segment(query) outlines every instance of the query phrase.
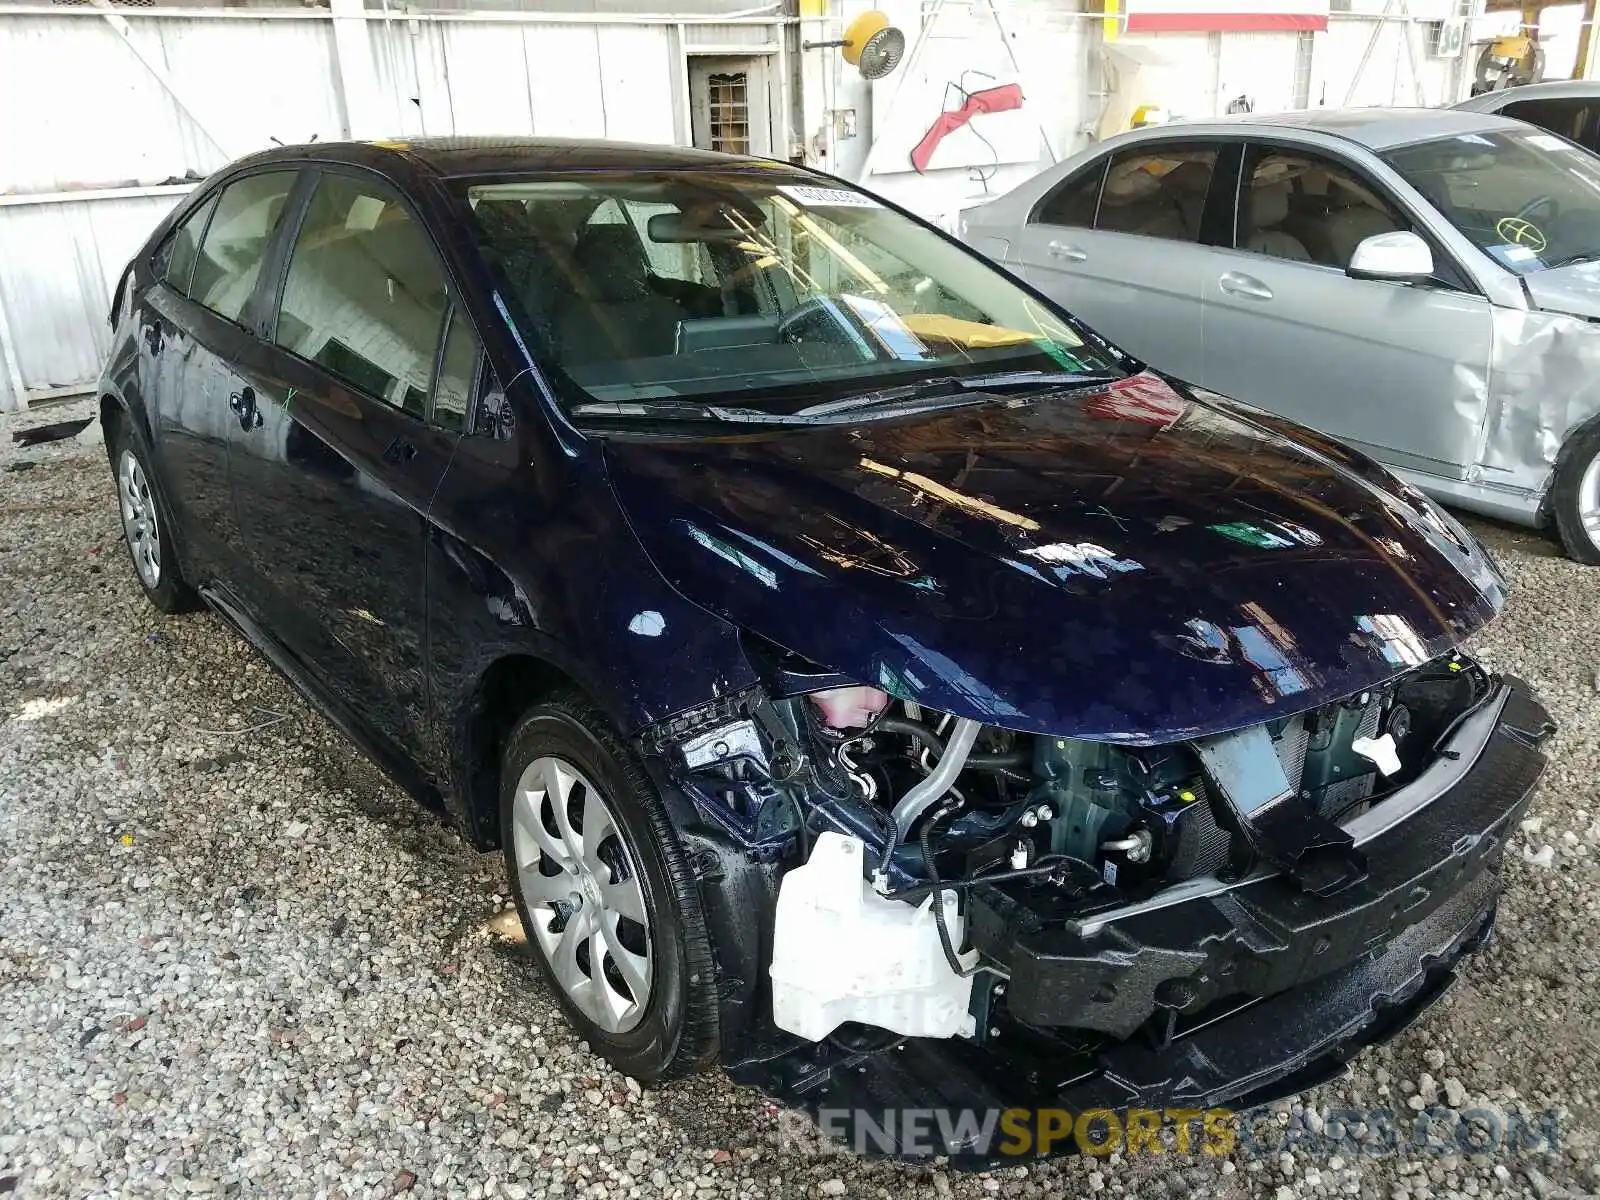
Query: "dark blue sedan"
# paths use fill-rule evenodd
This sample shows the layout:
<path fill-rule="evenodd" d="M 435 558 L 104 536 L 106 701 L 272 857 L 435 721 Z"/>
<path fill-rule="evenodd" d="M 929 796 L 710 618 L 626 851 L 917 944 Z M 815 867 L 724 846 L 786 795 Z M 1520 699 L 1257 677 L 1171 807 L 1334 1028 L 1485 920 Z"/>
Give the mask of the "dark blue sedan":
<path fill-rule="evenodd" d="M 905 1105 L 1044 1110 L 1218 1105 L 1298 1091 L 1421 1012 L 1490 931 L 1504 843 L 1538 780 L 1549 718 L 1521 682 L 1488 673 L 1458 648 L 1504 606 L 1504 579 L 1469 534 L 1423 496 L 1340 444 L 1159 374 L 923 222 L 844 182 L 773 161 L 603 142 L 424 142 L 287 147 L 238 162 L 204 183 L 157 230 L 118 284 L 100 405 L 133 566 L 152 603 L 170 613 L 203 601 L 229 621 L 402 785 L 446 809 L 475 846 L 501 847 L 530 944 L 563 1009 L 601 1055 L 645 1081 L 724 1063 L 737 1077 L 870 1132 Z M 901 1153 L 995 1154 L 995 1125 L 942 1123 L 938 1146 L 866 1144 Z"/>

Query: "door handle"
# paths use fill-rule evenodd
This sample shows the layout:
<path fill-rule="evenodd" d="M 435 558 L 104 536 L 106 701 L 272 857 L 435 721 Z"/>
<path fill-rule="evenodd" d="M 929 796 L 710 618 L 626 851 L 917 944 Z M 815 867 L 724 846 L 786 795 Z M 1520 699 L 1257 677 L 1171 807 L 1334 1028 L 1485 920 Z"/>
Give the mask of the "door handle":
<path fill-rule="evenodd" d="M 247 385 L 239 391 L 230 394 L 229 407 L 239 421 L 241 429 L 248 431 L 261 427 L 262 418 L 257 406 L 254 389 Z"/>
<path fill-rule="evenodd" d="M 1051 257 L 1061 259 L 1078 262 L 1086 261 L 1088 254 L 1078 246 L 1052 239 L 1047 245 L 1047 252 Z"/>
<path fill-rule="evenodd" d="M 1259 300 L 1269 300 L 1273 298 L 1273 293 L 1267 286 L 1257 279 L 1241 272 L 1230 271 L 1223 274 L 1218 281 L 1221 291 L 1230 295 Z"/>
<path fill-rule="evenodd" d="M 382 456 L 385 461 L 393 465 L 403 465 L 410 462 L 416 455 L 416 447 L 402 436 L 397 436 L 386 448 Z"/>

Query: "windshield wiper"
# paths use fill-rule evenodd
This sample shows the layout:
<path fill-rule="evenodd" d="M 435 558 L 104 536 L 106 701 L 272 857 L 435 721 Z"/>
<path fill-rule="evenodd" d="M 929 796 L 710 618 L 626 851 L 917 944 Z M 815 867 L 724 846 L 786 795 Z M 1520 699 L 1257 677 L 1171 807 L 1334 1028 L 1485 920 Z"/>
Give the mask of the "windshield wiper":
<path fill-rule="evenodd" d="M 1545 265 L 1547 269 L 1553 269 L 1590 262 L 1600 261 L 1600 250 L 1578 252 L 1553 261 Z"/>
<path fill-rule="evenodd" d="M 784 425 L 828 424 L 868 410 L 879 412 L 898 410 L 909 413 L 934 409 L 980 404 L 1005 391 L 1043 389 L 1066 391 L 1102 386 L 1125 377 L 1119 374 L 1021 371 L 962 377 L 944 377 L 863 392 L 789 412 L 776 411 L 669 398 L 633 401 L 592 401 L 572 407 L 570 415 L 577 418 L 662 419 L 714 421 L 741 424 Z"/>
<path fill-rule="evenodd" d="M 981 403 L 985 395 L 1002 394 L 1011 390 L 1034 389 L 1069 391 L 1104 385 L 1124 378 L 1122 374 L 1099 373 L 1070 373 L 1035 371 L 1018 371 L 960 377 L 941 377 L 914 384 L 863 392 L 800 410 L 798 416 L 817 416 L 889 408 L 903 404 L 923 406 L 942 400 L 951 405 Z"/>
<path fill-rule="evenodd" d="M 635 420 L 685 420 L 758 425 L 798 425 L 830 423 L 828 415 L 806 411 L 789 413 L 736 406 L 729 406 L 682 400 L 654 400 L 650 401 L 597 401 L 574 406 L 569 414 L 576 418 L 605 418 Z M 972 403 L 973 399 L 964 396 L 959 398 L 961 402 Z M 931 407 L 925 402 L 922 407 Z"/>

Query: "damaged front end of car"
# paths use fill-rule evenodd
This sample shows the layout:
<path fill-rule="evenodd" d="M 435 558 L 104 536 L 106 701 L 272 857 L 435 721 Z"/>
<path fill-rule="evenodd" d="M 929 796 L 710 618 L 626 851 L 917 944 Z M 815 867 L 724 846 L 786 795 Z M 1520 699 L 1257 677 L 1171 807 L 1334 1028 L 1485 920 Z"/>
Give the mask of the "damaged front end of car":
<path fill-rule="evenodd" d="M 752 636 L 746 649 L 763 683 L 651 728 L 641 746 L 659 781 L 694 807 L 696 863 L 717 949 L 723 1004 L 723 1060 L 734 1076 L 815 1114 L 827 1110 L 834 1134 L 893 1108 L 1043 1109 L 1201 1108 L 1278 1098 L 1338 1074 L 1354 1052 L 1403 1028 L 1450 984 L 1455 963 L 1488 939 L 1502 853 L 1545 763 L 1539 748 L 1554 726 L 1520 680 L 1492 675 L 1464 653 L 1447 653 L 1343 699 L 1232 731 L 1162 744 L 1132 745 L 1023 732 L 944 712 L 841 677 Z M 932 1152 L 985 1159 L 994 1149 L 969 1133 L 951 1133 Z"/>

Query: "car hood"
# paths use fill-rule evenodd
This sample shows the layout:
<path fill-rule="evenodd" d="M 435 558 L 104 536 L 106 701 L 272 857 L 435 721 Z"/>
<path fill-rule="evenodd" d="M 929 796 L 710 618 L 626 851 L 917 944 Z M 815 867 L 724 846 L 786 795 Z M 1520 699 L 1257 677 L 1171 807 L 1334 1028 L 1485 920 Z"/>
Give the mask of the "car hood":
<path fill-rule="evenodd" d="M 1533 303 L 1541 310 L 1589 318 L 1600 319 L 1600 263 L 1580 263 L 1571 266 L 1532 272 L 1522 277 Z"/>
<path fill-rule="evenodd" d="M 1090 393 L 1004 400 L 909 418 L 735 435 L 612 438 L 604 446 L 612 486 L 644 548 L 664 578 L 695 604 L 819 664 L 942 711 L 1037 733 L 1149 744 L 1220 732 L 1341 699 L 1448 651 L 1501 609 L 1504 589 L 1498 573 L 1459 525 L 1382 473 L 1344 465 L 1342 448 L 1313 449 L 1146 374 Z"/>

